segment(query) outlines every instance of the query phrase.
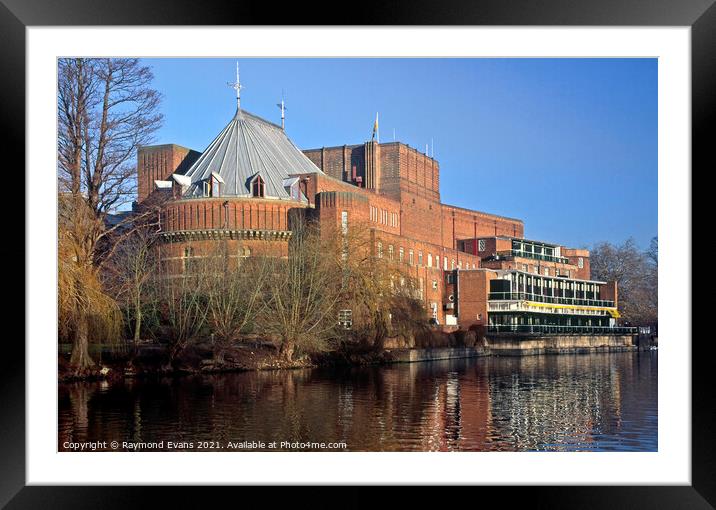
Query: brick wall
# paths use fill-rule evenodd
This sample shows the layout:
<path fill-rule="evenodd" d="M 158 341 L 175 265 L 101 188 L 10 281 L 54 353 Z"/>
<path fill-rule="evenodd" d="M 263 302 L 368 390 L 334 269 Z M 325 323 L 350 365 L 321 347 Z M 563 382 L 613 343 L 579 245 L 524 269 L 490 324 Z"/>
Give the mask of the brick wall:
<path fill-rule="evenodd" d="M 486 325 L 488 322 L 488 314 L 487 309 L 489 290 L 489 282 L 498 276 L 495 272 L 487 270 L 457 271 L 458 285 L 458 297 L 457 301 L 458 323 L 462 329 L 467 329 L 474 325 Z"/>
<path fill-rule="evenodd" d="M 168 202 L 162 212 L 162 231 L 179 231 L 212 229 L 289 231 L 288 218 L 289 211 L 298 208 L 304 208 L 306 205 L 295 202 L 260 199 L 232 198 L 219 197 L 211 198 L 177 200 Z"/>
<path fill-rule="evenodd" d="M 365 186 L 365 155 L 364 144 L 360 145 L 345 145 L 343 146 L 303 150 L 304 154 L 320 169 L 330 177 L 347 182 L 355 182 L 355 177 L 360 177 Z"/>
<path fill-rule="evenodd" d="M 169 180 L 173 173 L 186 171 L 199 157 L 200 153 L 187 148 L 172 144 L 162 145 L 140 147 L 137 152 L 137 184 L 138 202 L 145 200 L 155 189 L 154 180 Z"/>
<path fill-rule="evenodd" d="M 490 214 L 478 211 L 474 211 L 453 206 L 441 204 L 441 215 L 443 236 L 442 241 L 444 246 L 456 246 L 456 241 L 462 239 L 468 239 L 480 237 L 500 236 L 523 237 L 524 233 L 524 225 L 522 221 Z"/>
<path fill-rule="evenodd" d="M 590 253 L 588 250 L 582 249 L 567 248 L 563 247 L 561 251 L 564 257 L 568 258 L 569 262 L 575 269 L 574 278 L 589 280 L 591 278 Z M 581 257 L 583 267 L 579 269 L 579 260 Z"/>

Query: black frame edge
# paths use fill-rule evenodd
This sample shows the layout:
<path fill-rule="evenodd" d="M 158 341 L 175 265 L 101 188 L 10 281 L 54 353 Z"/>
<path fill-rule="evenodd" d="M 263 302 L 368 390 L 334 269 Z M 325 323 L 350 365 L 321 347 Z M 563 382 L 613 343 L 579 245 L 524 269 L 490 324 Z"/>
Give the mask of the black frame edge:
<path fill-rule="evenodd" d="M 2 404 L 0 415 L 0 435 L 3 447 L 0 457 L 0 506 L 2 506 L 24 487 L 26 478 L 25 437 L 25 342 L 19 342 L 15 334 L 6 330 L 3 354 L 0 358 L 0 397 Z M 0 39 L 2 43 L 2 67 L 5 77 L 0 83 L 0 96 L 2 103 L 0 122 L 1 131 L 4 135 L 4 145 L 8 164 L 16 173 L 19 169 L 26 180 L 25 165 L 25 26 L 7 7 L 0 2 Z M 22 221 L 22 232 L 16 239 L 24 239 L 25 221 L 23 216 Z M 25 247 L 24 243 L 18 247 L 22 252 L 24 261 Z M 25 302 L 24 289 L 21 302 Z M 24 337 L 24 320 L 21 325 Z"/>
<path fill-rule="evenodd" d="M 366 7 L 354 22 L 379 24 L 592 25 L 692 25 L 692 169 L 716 169 L 709 129 L 715 120 L 716 102 L 716 6 L 713 0 L 659 0 L 647 5 L 635 0 L 600 2 L 552 0 L 547 4 L 540 2 L 539 13 L 524 0 L 481 3 L 479 8 L 465 0 L 449 0 L 447 4 L 420 0 L 403 9 L 395 2 L 372 10 Z M 204 9 L 190 0 L 175 1 L 157 0 L 148 5 L 129 0 L 121 3 L 121 13 L 114 2 L 90 5 L 88 0 L 65 0 L 62 5 L 41 1 L 2 0 L 0 4 L 0 35 L 4 79 L 0 85 L 2 101 L 2 125 L 6 143 L 6 155 L 15 155 L 14 164 L 24 164 L 25 108 L 25 29 L 27 25 L 214 24 L 282 24 L 258 4 L 215 2 L 213 9 Z M 510 487 L 470 488 L 483 494 L 489 490 L 496 496 L 515 495 L 539 508 L 714 508 L 716 504 L 716 475 L 714 406 L 711 349 L 707 335 L 702 342 L 692 341 L 692 446 L 692 487 Z M 0 507 L 11 501 L 7 508 L 123 508 L 130 505 L 140 508 L 148 506 L 158 489 L 143 487 L 25 487 L 25 350 L 19 342 L 6 341 L 6 353 L 2 357 L 0 395 L 4 410 L 0 414 L 0 435 L 4 447 L 0 462 Z M 161 507 L 173 504 L 178 508 L 192 508 L 206 505 L 205 495 L 186 487 L 162 491 Z M 331 506 L 364 506 L 375 501 L 372 488 L 348 488 L 350 496 L 332 500 Z M 294 488 L 293 498 L 303 499 L 313 509 L 328 505 L 316 501 L 314 488 Z M 416 488 L 412 496 L 424 504 L 436 497 L 434 492 Z M 305 20 L 290 8 L 285 13 L 291 22 Z M 327 23 L 324 13 L 307 21 L 314 23 L 319 19 Z M 211 488 L 219 494 L 226 494 L 229 488 Z"/>

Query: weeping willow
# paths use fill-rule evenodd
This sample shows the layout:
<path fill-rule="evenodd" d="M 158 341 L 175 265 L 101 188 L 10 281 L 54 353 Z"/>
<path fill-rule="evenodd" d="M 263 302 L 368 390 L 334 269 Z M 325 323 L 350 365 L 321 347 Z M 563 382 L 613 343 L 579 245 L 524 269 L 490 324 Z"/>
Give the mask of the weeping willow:
<path fill-rule="evenodd" d="M 98 270 L 93 262 L 93 254 L 89 248 L 94 245 L 91 240 L 96 234 L 96 225 L 81 201 L 69 198 L 60 202 L 61 210 L 58 233 L 58 331 L 60 338 L 72 340 L 72 351 L 70 363 L 78 374 L 92 367 L 95 363 L 89 355 L 89 342 L 114 343 L 120 338 L 123 318 L 120 310 L 114 299 L 104 290 Z"/>

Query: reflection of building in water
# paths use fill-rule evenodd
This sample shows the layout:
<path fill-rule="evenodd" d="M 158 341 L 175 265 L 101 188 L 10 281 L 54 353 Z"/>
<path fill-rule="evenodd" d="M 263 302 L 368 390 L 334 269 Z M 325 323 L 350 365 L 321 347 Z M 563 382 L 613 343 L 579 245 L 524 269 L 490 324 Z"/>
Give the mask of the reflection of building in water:
<path fill-rule="evenodd" d="M 106 391 L 97 382 L 59 385 L 58 445 L 68 441 L 166 441 L 168 436 L 177 441 L 345 441 L 350 451 L 522 450 L 657 449 L 657 360 L 653 353 L 629 355 L 541 356 L 517 358 L 490 358 L 351 369 L 347 373 L 328 371 L 276 371 L 131 381 L 110 386 Z"/>
<path fill-rule="evenodd" d="M 583 449 L 588 450 L 595 434 L 613 432 L 616 417 L 620 415 L 620 378 L 613 373 L 608 357 L 571 356 L 567 357 L 535 357 L 514 359 L 512 373 L 493 373 L 490 388 L 492 395 L 492 422 L 499 434 L 511 440 L 511 449 Z M 544 376 L 545 370 L 554 375 L 550 379 Z"/>
<path fill-rule="evenodd" d="M 491 420 L 489 382 L 478 370 L 468 373 L 450 371 L 443 376 L 430 381 L 431 397 L 426 403 L 423 417 L 421 421 L 422 450 L 439 451 L 479 450 L 489 449 L 488 438 Z"/>

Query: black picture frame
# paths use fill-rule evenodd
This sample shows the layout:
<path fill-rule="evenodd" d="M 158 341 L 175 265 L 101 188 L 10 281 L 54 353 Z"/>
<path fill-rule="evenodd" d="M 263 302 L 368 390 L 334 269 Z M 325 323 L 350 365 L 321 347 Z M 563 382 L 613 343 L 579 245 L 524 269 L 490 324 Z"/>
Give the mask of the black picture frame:
<path fill-rule="evenodd" d="M 716 117 L 716 0 L 500 0 L 478 2 L 459 0 L 396 2 L 361 2 L 350 9 L 347 16 L 339 4 L 321 6 L 297 2 L 278 9 L 276 3 L 252 1 L 130 0 L 100 3 L 95 0 L 0 0 L 0 34 L 3 76 L 1 87 L 3 148 L 6 161 L 13 161 L 14 168 L 25 167 L 25 106 L 27 98 L 25 92 L 25 29 L 32 26 L 69 25 L 277 25 L 289 24 L 364 25 L 562 25 L 585 26 L 691 26 L 692 45 L 692 169 L 716 169 L 709 127 Z M 707 334 L 692 343 L 692 486 L 592 487 L 502 487 L 480 488 L 478 503 L 489 494 L 509 503 L 541 508 L 713 508 L 716 504 L 716 455 L 712 373 L 712 342 Z M 7 333 L 1 365 L 0 458 L 0 504 L 12 508 L 114 508 L 155 506 L 151 498 L 160 490 L 144 487 L 25 487 L 25 348 Z M 312 507 L 338 506 L 365 507 L 377 500 L 371 489 L 351 487 L 337 497 L 309 488 L 291 490 L 286 504 Z M 214 504 L 217 495 L 227 494 L 229 489 L 211 488 L 211 492 L 175 487 L 160 489 L 161 507 L 194 508 Z M 434 499 L 445 504 L 444 492 L 416 488 L 409 492 L 424 504 Z M 241 487 L 241 501 L 268 497 L 265 488 L 258 488 L 250 495 Z M 475 499 L 475 488 L 450 488 L 466 495 Z M 691 280 L 689 260 L 685 260 L 684 278 Z M 271 504 L 280 503 L 274 491 L 270 491 Z M 684 169 L 684 178 L 693 178 L 688 169 Z M 685 346 L 692 332 L 684 332 Z M 31 176 L 25 175 L 29 194 Z"/>

